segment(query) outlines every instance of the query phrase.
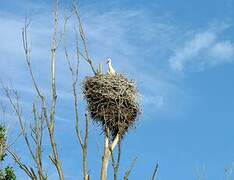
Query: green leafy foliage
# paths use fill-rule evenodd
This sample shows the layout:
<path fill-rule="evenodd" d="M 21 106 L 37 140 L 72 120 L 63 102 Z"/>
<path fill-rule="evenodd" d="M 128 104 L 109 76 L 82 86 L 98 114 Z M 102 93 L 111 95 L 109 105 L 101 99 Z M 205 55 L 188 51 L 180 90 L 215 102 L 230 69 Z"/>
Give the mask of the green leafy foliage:
<path fill-rule="evenodd" d="M 14 172 L 14 169 L 11 167 L 7 166 L 5 169 L 5 180 L 16 180 L 16 176 Z"/>
<path fill-rule="evenodd" d="M 6 153 L 6 140 L 7 142 L 6 130 L 5 125 L 1 124 L 0 125 L 0 163 L 4 163 L 2 162 L 4 161 L 7 154 Z M 0 180 L 16 180 L 16 176 L 14 172 L 14 169 L 12 167 L 8 166 L 6 168 L 2 169 L 0 169 Z"/>
<path fill-rule="evenodd" d="M 0 161 L 4 161 L 4 159 L 6 155 L 5 149 L 6 147 L 6 130 L 5 125 L 1 124 L 0 127 Z"/>
<path fill-rule="evenodd" d="M 8 166 L 3 170 L 4 169 L 0 170 L 0 180 L 16 180 L 16 176 L 12 167 Z"/>

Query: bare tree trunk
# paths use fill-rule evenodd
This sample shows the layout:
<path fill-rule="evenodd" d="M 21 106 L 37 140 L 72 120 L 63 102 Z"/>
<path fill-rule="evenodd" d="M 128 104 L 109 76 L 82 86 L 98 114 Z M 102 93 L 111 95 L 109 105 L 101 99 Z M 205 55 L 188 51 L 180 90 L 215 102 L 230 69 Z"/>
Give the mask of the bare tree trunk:
<path fill-rule="evenodd" d="M 107 180 L 107 172 L 110 156 L 118 142 L 119 142 L 119 135 L 117 134 L 111 145 L 109 145 L 110 141 L 109 143 L 109 136 L 107 135 L 108 133 L 105 136 L 105 140 L 104 151 L 102 159 L 101 177 L 101 180 Z"/>
<path fill-rule="evenodd" d="M 111 152 L 109 150 L 109 139 L 106 135 L 105 137 L 105 141 L 104 152 L 102 159 L 102 163 L 101 176 L 101 180 L 106 180 L 107 178 L 107 172 L 108 164 Z"/>
<path fill-rule="evenodd" d="M 111 151 L 111 157 L 113 170 L 114 172 L 113 171 L 114 175 L 114 180 L 117 180 L 118 178 L 118 173 L 120 164 L 121 154 L 121 143 L 119 140 L 118 144 L 118 148 L 117 161 L 115 161 L 115 159 L 113 151 Z"/>

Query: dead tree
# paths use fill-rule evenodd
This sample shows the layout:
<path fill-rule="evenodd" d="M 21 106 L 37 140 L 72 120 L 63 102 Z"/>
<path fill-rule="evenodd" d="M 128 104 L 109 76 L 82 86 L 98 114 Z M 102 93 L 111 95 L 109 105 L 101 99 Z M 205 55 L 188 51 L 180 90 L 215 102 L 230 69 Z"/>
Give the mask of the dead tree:
<path fill-rule="evenodd" d="M 117 180 L 121 156 L 121 141 L 126 133 L 134 124 L 140 112 L 139 104 L 136 100 L 137 92 L 134 82 L 119 74 L 113 77 L 102 72 L 102 67 L 100 64 L 98 69 L 96 68 L 89 52 L 87 39 L 81 19 L 79 10 L 75 0 L 72 4 L 71 16 L 66 16 L 62 30 L 59 29 L 59 2 L 56 0 L 54 2 L 53 31 L 51 43 L 51 70 L 50 74 L 51 82 L 50 88 L 51 92 L 51 97 L 47 98 L 43 91 L 39 86 L 32 67 L 31 52 L 31 48 L 28 42 L 28 33 L 29 23 L 26 19 L 22 32 L 23 45 L 26 62 L 33 86 L 37 95 L 38 101 L 33 103 L 32 108 L 33 122 L 30 126 L 30 130 L 28 133 L 26 127 L 18 92 L 8 87 L 3 85 L 5 93 L 19 121 L 20 130 L 28 151 L 35 165 L 29 165 L 23 162 L 18 154 L 9 148 L 9 153 L 21 169 L 27 174 L 30 179 L 35 180 L 39 179 L 44 180 L 48 179 L 42 158 L 44 154 L 42 145 L 44 140 L 44 131 L 47 131 L 51 149 L 51 153 L 49 158 L 56 170 L 58 176 L 60 180 L 64 180 L 64 174 L 55 136 L 56 130 L 56 111 L 58 95 L 57 94 L 57 78 L 56 74 L 57 52 L 59 46 L 63 44 L 65 56 L 71 76 L 71 83 L 73 99 L 73 103 L 75 118 L 75 128 L 76 134 L 82 153 L 83 180 L 90 180 L 90 173 L 88 163 L 88 154 L 89 132 L 90 120 L 99 121 L 103 127 L 104 137 L 104 149 L 101 161 L 102 164 L 100 174 L 100 180 L 107 180 L 107 171 L 109 162 L 111 159 L 114 172 L 114 180 Z M 88 63 L 94 76 L 85 80 L 86 86 L 89 80 L 94 80 L 94 82 L 106 83 L 109 87 L 103 87 L 111 92 L 108 97 L 114 97 L 111 99 L 104 99 L 108 108 L 104 110 L 108 117 L 103 117 L 96 114 L 90 109 L 86 112 L 84 121 L 85 125 L 84 132 L 81 132 L 81 128 L 80 123 L 81 119 L 78 109 L 79 105 L 78 90 L 79 66 L 81 59 Z M 72 61 L 66 45 L 66 38 L 67 24 L 71 18 L 75 19 L 78 25 L 74 28 L 76 44 L 76 59 Z M 124 178 L 127 180 L 136 162 L 136 157 L 130 167 L 126 172 Z M 117 146 L 117 160 L 115 157 L 115 149 Z M 86 99 L 90 106 L 90 102 L 87 97 Z M 89 91 L 84 90 L 86 94 Z M 96 108 L 100 107 L 100 103 Z M 112 101 L 111 106 L 109 101 Z M 104 92 L 103 97 L 106 95 Z"/>

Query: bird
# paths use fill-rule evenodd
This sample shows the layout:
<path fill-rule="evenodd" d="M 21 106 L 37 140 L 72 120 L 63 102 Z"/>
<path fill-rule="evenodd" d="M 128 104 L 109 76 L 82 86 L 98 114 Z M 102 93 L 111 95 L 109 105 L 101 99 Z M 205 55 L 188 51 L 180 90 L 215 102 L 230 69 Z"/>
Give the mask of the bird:
<path fill-rule="evenodd" d="M 108 64 L 108 72 L 107 72 L 109 75 L 114 76 L 116 74 L 114 69 L 112 65 L 111 58 L 108 58 L 106 64 Z"/>

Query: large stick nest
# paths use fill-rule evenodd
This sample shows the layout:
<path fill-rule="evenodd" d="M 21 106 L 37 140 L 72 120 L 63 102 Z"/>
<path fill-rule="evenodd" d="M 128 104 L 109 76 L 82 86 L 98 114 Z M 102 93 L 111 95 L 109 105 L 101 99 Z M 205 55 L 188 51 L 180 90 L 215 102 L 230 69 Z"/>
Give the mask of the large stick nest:
<path fill-rule="evenodd" d="M 113 76 L 100 74 L 93 77 L 86 77 L 83 88 L 83 92 L 87 101 L 89 111 L 92 119 L 96 122 L 101 125 L 105 133 L 108 128 L 113 139 L 118 133 L 122 139 L 125 134 L 129 128 L 133 127 L 135 121 L 140 113 L 140 108 L 138 102 L 138 94 L 137 90 L 133 81 L 130 81 L 122 75 L 117 74 Z"/>

